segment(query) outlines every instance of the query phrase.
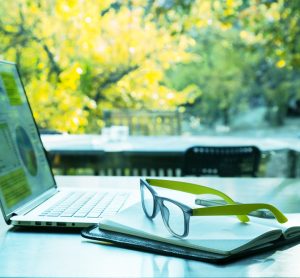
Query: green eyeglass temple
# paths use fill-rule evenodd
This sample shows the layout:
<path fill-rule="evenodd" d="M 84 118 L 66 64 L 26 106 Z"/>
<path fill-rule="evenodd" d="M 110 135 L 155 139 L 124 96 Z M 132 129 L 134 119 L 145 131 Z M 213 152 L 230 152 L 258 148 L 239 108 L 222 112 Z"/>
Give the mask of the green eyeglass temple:
<path fill-rule="evenodd" d="M 276 218 L 278 222 L 283 223 L 287 222 L 288 220 L 282 212 L 275 207 L 269 204 L 262 203 L 248 204 L 236 204 L 229 196 L 222 192 L 212 188 L 204 186 L 186 182 L 165 180 L 157 179 L 146 179 L 146 182 L 153 186 L 174 190 L 194 194 L 210 194 L 215 195 L 220 197 L 228 203 L 228 205 L 211 207 L 192 209 L 192 215 L 195 216 L 232 215 L 236 215 L 240 221 L 244 222 L 248 222 L 250 220 L 247 214 L 253 211 L 260 209 L 268 209 L 273 213 Z"/>
<path fill-rule="evenodd" d="M 224 215 L 228 215 L 247 214 L 253 211 L 261 209 L 267 209 L 273 213 L 279 223 L 284 223 L 288 221 L 288 219 L 277 208 L 269 204 L 261 203 L 255 203 L 253 204 L 243 204 L 233 205 L 217 206 L 213 207 L 203 208 L 192 209 L 192 215 L 195 216 Z"/>

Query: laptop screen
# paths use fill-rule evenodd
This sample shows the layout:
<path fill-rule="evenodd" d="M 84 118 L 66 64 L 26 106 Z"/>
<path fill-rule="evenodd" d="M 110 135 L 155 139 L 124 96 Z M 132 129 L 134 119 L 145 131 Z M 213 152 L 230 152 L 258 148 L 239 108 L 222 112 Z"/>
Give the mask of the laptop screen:
<path fill-rule="evenodd" d="M 10 215 L 14 210 L 56 185 L 46 157 L 24 90 L 20 77 L 15 64 L 0 61 L 0 194 L 1 208 L 6 216 Z"/>

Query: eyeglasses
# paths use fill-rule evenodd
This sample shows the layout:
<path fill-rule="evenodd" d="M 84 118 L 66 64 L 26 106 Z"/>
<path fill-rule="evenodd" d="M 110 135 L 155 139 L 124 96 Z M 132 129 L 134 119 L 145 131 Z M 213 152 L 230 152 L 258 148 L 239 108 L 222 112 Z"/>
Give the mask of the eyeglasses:
<path fill-rule="evenodd" d="M 189 224 L 191 216 L 206 216 L 229 215 L 236 215 L 241 222 L 247 222 L 250 220 L 247 214 L 253 211 L 261 209 L 267 209 L 273 213 L 278 222 L 283 223 L 288 220 L 280 210 L 270 204 L 262 203 L 240 204 L 235 203 L 229 196 L 222 192 L 212 188 L 187 182 L 153 179 L 141 179 L 140 182 L 141 200 L 144 213 L 150 219 L 154 219 L 160 210 L 164 224 L 169 232 L 173 235 L 181 238 L 186 237 L 189 233 Z M 169 198 L 159 196 L 153 188 L 153 186 L 194 194 L 210 194 L 218 196 L 226 201 L 227 205 L 223 205 L 211 207 L 197 208 L 191 208 L 184 204 Z"/>

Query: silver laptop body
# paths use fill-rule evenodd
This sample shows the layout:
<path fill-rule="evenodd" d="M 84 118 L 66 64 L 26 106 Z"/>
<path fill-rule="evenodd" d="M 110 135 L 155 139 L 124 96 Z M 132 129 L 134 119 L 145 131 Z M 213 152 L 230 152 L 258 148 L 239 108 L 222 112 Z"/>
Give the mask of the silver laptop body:
<path fill-rule="evenodd" d="M 35 122 L 31 111 L 19 73 L 15 64 L 10 62 L 0 61 L 0 205 L 5 221 L 9 224 L 24 226 L 80 227 L 86 227 L 98 223 L 101 217 L 108 217 L 132 202 L 135 194 L 129 191 L 104 190 L 91 191 L 81 188 L 74 190 L 66 189 L 60 190 L 57 186 L 52 172 Z"/>

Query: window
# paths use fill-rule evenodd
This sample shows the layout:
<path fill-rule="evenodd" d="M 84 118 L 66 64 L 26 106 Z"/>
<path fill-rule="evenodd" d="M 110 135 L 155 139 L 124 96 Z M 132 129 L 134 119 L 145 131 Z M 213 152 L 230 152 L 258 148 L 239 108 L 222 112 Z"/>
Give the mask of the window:
<path fill-rule="evenodd" d="M 109 125 L 104 116 L 108 114 L 139 115 L 143 110 L 144 122 L 139 125 L 148 130 L 147 134 L 151 135 L 154 116 L 156 123 L 164 122 L 164 113 L 172 115 L 181 122 L 175 134 L 194 135 L 214 135 L 279 136 L 299 136 L 300 109 L 299 72 L 300 62 L 299 37 L 298 33 L 300 4 L 296 1 L 271 0 L 259 1 L 250 0 L 236 1 L 193 0 L 183 1 L 142 1 L 138 0 L 124 1 L 97 0 L 93 1 L 67 0 L 53 1 L 17 0 L 1 2 L 0 41 L 1 58 L 17 62 L 21 70 L 36 119 L 41 128 L 73 133 L 97 133 Z"/>

